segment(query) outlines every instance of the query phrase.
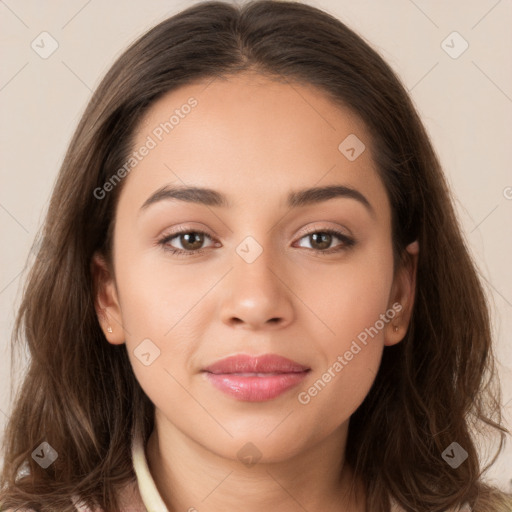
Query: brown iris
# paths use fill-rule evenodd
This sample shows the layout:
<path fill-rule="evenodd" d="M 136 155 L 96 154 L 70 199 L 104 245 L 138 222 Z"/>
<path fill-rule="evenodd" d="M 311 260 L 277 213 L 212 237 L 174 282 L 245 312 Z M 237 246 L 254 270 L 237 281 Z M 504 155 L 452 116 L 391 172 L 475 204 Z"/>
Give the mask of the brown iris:
<path fill-rule="evenodd" d="M 329 233 L 323 232 L 314 233 L 309 235 L 311 243 L 311 246 L 315 249 L 324 250 L 330 247 L 332 240 L 333 235 Z M 317 245 L 315 248 L 315 243 Z"/>
<path fill-rule="evenodd" d="M 195 232 L 189 232 L 191 233 L 180 234 L 180 241 L 184 249 L 192 251 L 200 249 L 204 241 L 204 234 Z"/>

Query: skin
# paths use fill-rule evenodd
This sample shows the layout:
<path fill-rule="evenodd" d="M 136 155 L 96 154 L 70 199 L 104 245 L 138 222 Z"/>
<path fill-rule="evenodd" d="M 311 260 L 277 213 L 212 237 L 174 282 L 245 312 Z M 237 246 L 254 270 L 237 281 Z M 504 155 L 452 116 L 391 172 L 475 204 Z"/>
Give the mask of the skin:
<path fill-rule="evenodd" d="M 146 448 L 149 467 L 162 497 L 171 511 L 196 509 L 202 512 L 221 510 L 335 510 L 364 511 L 364 496 L 344 458 L 349 419 L 368 393 L 377 372 L 384 347 L 403 340 L 413 306 L 418 243 L 409 245 L 410 263 L 393 274 L 390 203 L 372 160 L 370 134 L 360 119 L 348 110 L 337 107 L 322 93 L 309 85 L 280 83 L 250 72 L 190 85 L 168 93 L 152 106 L 136 132 L 134 148 L 140 147 L 155 128 L 193 95 L 199 103 L 125 178 L 115 217 L 113 269 L 97 254 L 94 261 L 98 277 L 97 313 L 109 344 L 126 344 L 136 378 L 156 407 L 156 425 Z M 312 368 L 304 383 L 267 402 L 241 402 L 219 391 L 207 381 L 201 369 L 219 359 L 239 353 L 254 355 L 276 353 Z M 298 393 L 307 390 L 348 349 L 359 333 L 370 327 L 397 301 L 403 308 L 307 405 L 298 402 Z M 228 197 L 231 207 L 207 206 L 176 200 L 161 200 L 140 211 L 148 197 L 165 185 L 184 185 L 214 188 Z M 345 185 L 358 190 L 371 204 L 373 213 L 355 199 L 339 197 L 291 210 L 284 202 L 289 191 L 327 185 Z M 207 231 L 202 253 L 182 258 L 165 251 L 158 241 L 178 227 Z M 341 251 L 321 255 L 320 245 L 307 234 L 333 228 L 357 240 L 351 248 L 335 237 L 326 244 Z M 355 161 L 349 161 L 337 147 L 351 133 L 365 143 L 366 149 Z M 247 236 L 253 237 L 264 250 L 254 262 L 248 264 L 235 250 Z M 160 356 L 147 367 L 133 353 L 142 340 L 149 338 L 160 350 Z M 246 468 L 236 454 L 249 441 L 262 455 L 257 464 Z M 190 247 L 180 236 L 167 243 L 179 249 Z"/>

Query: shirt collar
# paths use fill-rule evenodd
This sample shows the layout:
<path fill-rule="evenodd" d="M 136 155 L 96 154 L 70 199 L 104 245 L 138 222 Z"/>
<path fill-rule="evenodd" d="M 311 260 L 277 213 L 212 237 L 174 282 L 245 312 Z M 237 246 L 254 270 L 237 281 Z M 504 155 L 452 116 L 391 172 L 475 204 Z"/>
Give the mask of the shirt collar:
<path fill-rule="evenodd" d="M 169 512 L 161 496 L 158 491 L 149 469 L 146 458 L 143 441 L 141 435 L 134 435 L 132 439 L 132 457 L 133 465 L 137 480 L 139 490 L 143 503 L 149 512 Z"/>
<path fill-rule="evenodd" d="M 136 475 L 139 491 L 144 505 L 148 512 L 169 512 L 158 491 L 149 469 L 147 462 L 142 436 L 134 435 L 132 442 L 132 455 L 133 465 Z M 462 507 L 457 509 L 458 512 L 472 512 L 468 504 L 464 504 Z M 398 512 L 403 510 L 392 500 L 392 510 Z"/>

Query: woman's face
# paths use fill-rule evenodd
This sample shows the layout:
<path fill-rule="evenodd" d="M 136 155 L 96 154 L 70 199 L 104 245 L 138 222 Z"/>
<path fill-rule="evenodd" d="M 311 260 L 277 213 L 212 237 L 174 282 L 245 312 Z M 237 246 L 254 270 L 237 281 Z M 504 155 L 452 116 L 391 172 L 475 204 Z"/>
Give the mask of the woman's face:
<path fill-rule="evenodd" d="M 158 430 L 193 441 L 220 456 L 235 459 L 245 452 L 269 461 L 285 460 L 324 440 L 346 433 L 349 418 L 365 398 L 376 376 L 384 345 L 399 342 L 405 334 L 414 288 L 413 272 L 393 273 L 390 204 L 372 159 L 370 137 L 363 123 L 347 110 L 336 107 L 314 87 L 274 82 L 259 75 L 245 74 L 183 87 L 166 95 L 152 106 L 138 129 L 116 213 L 113 265 L 114 275 L 107 276 L 100 297 L 108 319 L 103 323 L 108 341 L 115 344 L 125 343 L 136 377 L 156 408 Z"/>

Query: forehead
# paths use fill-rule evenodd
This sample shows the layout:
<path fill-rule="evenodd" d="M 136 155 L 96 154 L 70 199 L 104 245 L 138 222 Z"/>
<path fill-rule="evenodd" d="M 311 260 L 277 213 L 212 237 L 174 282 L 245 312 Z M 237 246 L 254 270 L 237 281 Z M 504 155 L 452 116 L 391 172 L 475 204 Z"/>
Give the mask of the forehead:
<path fill-rule="evenodd" d="M 362 189 L 376 201 L 385 201 L 385 190 L 376 172 L 371 153 L 371 141 L 364 123 L 351 110 L 336 105 L 320 90 L 310 85 L 276 80 L 253 73 L 243 73 L 223 78 L 217 77 L 181 87 L 166 94 L 151 106 L 136 130 L 133 148 L 151 147 L 130 174 L 126 185 L 130 194 L 147 195 L 164 184 L 194 185 L 218 189 L 242 204 L 273 198 L 282 203 L 289 190 L 337 183 Z"/>

